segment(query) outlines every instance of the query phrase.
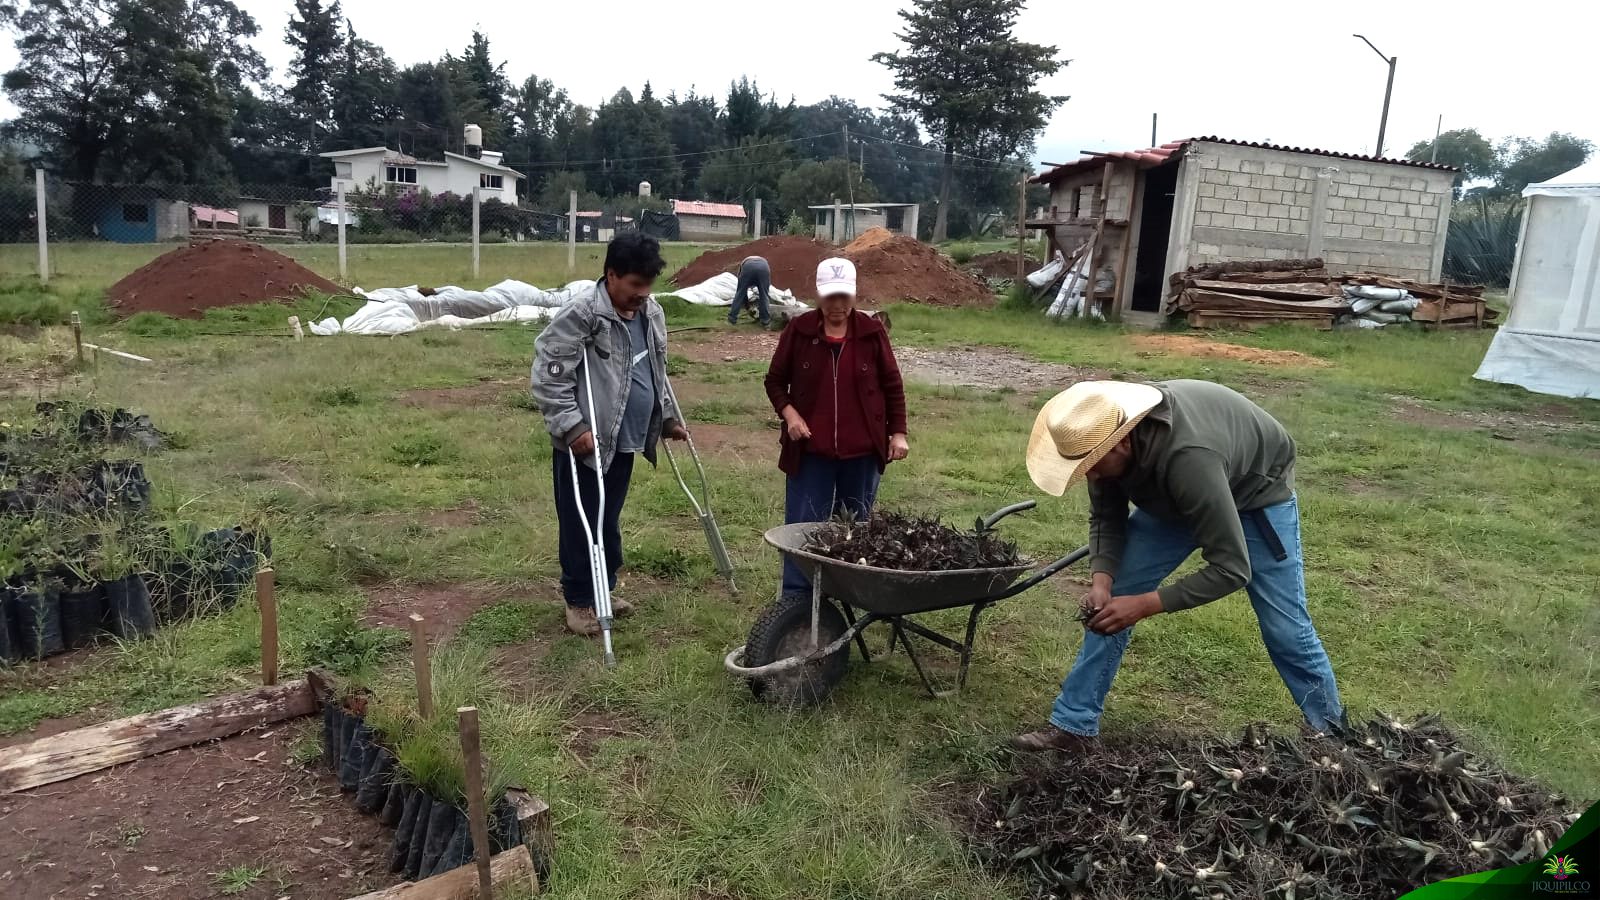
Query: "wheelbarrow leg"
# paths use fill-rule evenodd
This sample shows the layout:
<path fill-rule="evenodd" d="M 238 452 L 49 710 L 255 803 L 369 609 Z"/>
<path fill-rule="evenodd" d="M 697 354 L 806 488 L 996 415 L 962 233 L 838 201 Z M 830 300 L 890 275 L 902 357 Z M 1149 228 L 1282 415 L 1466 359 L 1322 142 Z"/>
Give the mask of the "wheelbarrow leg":
<path fill-rule="evenodd" d="M 964 643 L 960 649 L 960 663 L 957 684 L 957 690 L 963 690 L 966 682 L 975 641 L 977 624 L 980 615 L 986 608 L 988 604 L 980 603 L 974 605 L 970 614 Z"/>
<path fill-rule="evenodd" d="M 856 630 L 855 640 L 866 662 L 871 663 L 873 659 L 864 638 L 865 626 L 870 623 L 870 618 L 860 629 Z M 848 624 L 851 628 L 855 627 L 857 620 L 853 609 L 848 603 L 840 603 Z"/>

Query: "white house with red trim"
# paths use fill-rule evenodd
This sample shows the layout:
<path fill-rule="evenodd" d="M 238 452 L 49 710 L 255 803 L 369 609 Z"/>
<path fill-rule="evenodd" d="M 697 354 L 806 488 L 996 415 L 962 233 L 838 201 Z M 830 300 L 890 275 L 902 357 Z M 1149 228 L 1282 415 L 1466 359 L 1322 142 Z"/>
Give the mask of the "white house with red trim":
<path fill-rule="evenodd" d="M 670 203 L 679 223 L 680 239 L 686 241 L 739 241 L 745 237 L 747 214 L 741 204 L 680 200 L 673 199 Z"/>

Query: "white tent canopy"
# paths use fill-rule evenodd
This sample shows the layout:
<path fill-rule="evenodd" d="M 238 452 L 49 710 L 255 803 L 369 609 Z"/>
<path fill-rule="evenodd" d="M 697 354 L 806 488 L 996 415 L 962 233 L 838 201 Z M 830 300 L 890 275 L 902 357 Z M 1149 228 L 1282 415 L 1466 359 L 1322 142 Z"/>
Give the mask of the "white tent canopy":
<path fill-rule="evenodd" d="M 1510 312 L 1506 324 L 1497 332 L 1475 378 L 1519 385 L 1535 392 L 1571 397 L 1600 397 L 1600 158 L 1564 174 L 1524 189 L 1527 200 L 1510 288 Z"/>

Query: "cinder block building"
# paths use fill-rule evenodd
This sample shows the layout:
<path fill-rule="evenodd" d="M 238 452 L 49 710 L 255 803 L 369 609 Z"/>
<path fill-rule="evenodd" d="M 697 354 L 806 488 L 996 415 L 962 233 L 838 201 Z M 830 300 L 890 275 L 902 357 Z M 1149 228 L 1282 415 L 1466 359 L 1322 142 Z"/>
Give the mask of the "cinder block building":
<path fill-rule="evenodd" d="M 1168 276 L 1191 265 L 1249 259 L 1323 258 L 1331 272 L 1376 272 L 1425 281 L 1438 281 L 1442 265 L 1455 169 L 1447 166 L 1318 150 L 1234 141 L 1212 136 L 1185 140 L 1143 150 L 1089 155 L 1073 163 L 1057 165 L 1032 180 L 1051 187 L 1051 206 L 1029 226 L 1044 230 L 1052 246 L 1069 256 L 1086 242 L 1095 246 L 1095 271 L 1114 275 L 1114 289 L 1099 298 L 1110 316 L 1154 325 L 1168 302 Z"/>

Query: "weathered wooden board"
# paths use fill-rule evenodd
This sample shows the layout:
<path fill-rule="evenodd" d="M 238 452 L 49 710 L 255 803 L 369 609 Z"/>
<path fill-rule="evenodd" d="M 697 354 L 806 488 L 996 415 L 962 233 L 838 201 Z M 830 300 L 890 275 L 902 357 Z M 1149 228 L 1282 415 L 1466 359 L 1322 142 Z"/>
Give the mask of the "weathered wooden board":
<path fill-rule="evenodd" d="M 1202 279 L 1190 282 L 1191 288 L 1275 299 L 1294 300 L 1325 298 L 1338 298 L 1343 296 L 1340 286 L 1314 282 L 1282 283 L 1278 284 L 1248 283 Z"/>
<path fill-rule="evenodd" d="M 418 882 L 406 882 L 381 890 L 361 895 L 350 900 L 476 900 L 479 896 L 477 873 L 473 866 L 466 865 Z M 513 890 L 520 887 L 523 892 L 539 893 L 540 887 L 528 849 L 520 845 L 493 857 L 490 863 L 491 877 L 497 896 L 504 889 L 507 897 L 523 896 Z"/>
<path fill-rule="evenodd" d="M 1290 316 L 1298 314 L 1330 315 L 1349 309 L 1349 302 L 1342 298 L 1311 298 L 1299 300 L 1283 300 L 1197 289 L 1189 289 L 1180 294 L 1178 307 L 1185 310 L 1252 311 Z"/>
<path fill-rule="evenodd" d="M 291 682 L 79 729 L 0 750 L 0 793 L 11 793 L 88 774 L 104 768 L 210 740 L 228 737 L 249 729 L 312 714 L 317 708 L 314 694 L 304 678 Z"/>
<path fill-rule="evenodd" d="M 1313 318 L 1290 318 L 1270 316 L 1246 316 L 1204 311 L 1188 312 L 1188 322 L 1192 327 L 1203 328 L 1226 328 L 1250 330 L 1280 324 L 1315 328 L 1319 330 L 1331 330 L 1333 325 L 1333 316 L 1328 316 Z"/>

